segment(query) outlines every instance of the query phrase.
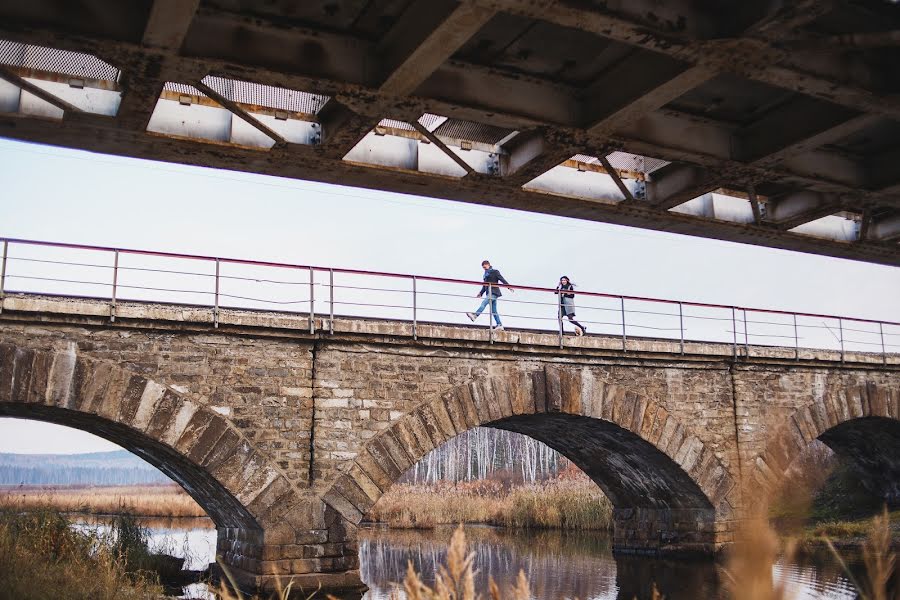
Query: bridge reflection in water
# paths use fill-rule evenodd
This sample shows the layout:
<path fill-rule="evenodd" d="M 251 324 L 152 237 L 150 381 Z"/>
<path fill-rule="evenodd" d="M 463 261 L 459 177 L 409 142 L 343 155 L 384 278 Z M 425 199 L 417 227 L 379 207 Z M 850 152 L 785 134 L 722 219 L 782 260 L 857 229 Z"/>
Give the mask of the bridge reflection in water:
<path fill-rule="evenodd" d="M 721 565 L 708 561 L 683 561 L 612 554 L 610 537 L 604 532 L 538 531 L 505 530 L 489 527 L 471 526 L 466 528 L 468 550 L 475 552 L 476 590 L 487 590 L 489 577 L 493 578 L 502 590 L 514 583 L 519 571 L 523 570 L 528 578 L 535 600 L 556 600 L 564 598 L 579 598 L 587 600 L 627 600 L 651 598 L 653 584 L 669 600 L 717 599 L 726 597 L 723 583 L 727 577 L 721 571 Z M 430 585 L 440 565 L 445 564 L 447 545 L 453 528 L 439 528 L 435 530 L 393 530 L 374 526 L 361 529 L 359 537 L 361 576 L 370 587 L 365 599 L 370 600 L 386 600 L 405 576 L 409 561 Z M 807 556 L 788 566 L 778 564 L 775 568 L 776 576 L 785 578 L 795 590 L 797 599 L 828 598 L 836 600 L 856 598 L 852 588 L 831 558 Z"/>

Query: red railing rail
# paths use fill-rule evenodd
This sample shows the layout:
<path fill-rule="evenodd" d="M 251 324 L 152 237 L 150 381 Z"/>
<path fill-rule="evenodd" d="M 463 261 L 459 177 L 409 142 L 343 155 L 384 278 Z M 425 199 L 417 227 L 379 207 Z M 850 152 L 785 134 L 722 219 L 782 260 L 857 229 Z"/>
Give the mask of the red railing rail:
<path fill-rule="evenodd" d="M 220 280 L 242 278 L 221 274 L 222 265 L 243 265 L 248 267 L 285 269 L 309 272 L 309 311 L 310 331 L 315 332 L 314 322 L 316 309 L 315 287 L 322 285 L 316 281 L 316 273 L 329 273 L 328 296 L 330 331 L 333 326 L 335 304 L 390 308 L 412 308 L 412 336 L 417 334 L 418 313 L 422 311 L 457 312 L 435 307 L 427 308 L 420 305 L 419 298 L 423 295 L 460 296 L 420 290 L 422 282 L 482 287 L 482 281 L 403 273 L 377 271 L 204 255 L 13 238 L 0 238 L 2 245 L 2 265 L 0 269 L 0 301 L 8 291 L 7 280 L 13 278 L 111 286 L 110 303 L 110 318 L 114 319 L 119 290 L 126 288 L 165 292 L 188 292 L 179 290 L 123 285 L 118 280 L 119 272 L 128 269 L 182 275 L 215 277 L 214 291 L 189 290 L 193 293 L 214 295 L 213 308 L 217 326 L 221 298 L 227 295 L 220 292 Z M 840 342 L 842 358 L 844 354 L 844 323 L 858 323 L 878 326 L 879 331 L 847 330 L 879 336 L 880 342 L 857 341 L 856 343 L 878 345 L 886 362 L 887 348 L 900 346 L 885 343 L 884 337 L 900 336 L 900 332 L 885 332 L 885 328 L 899 328 L 900 322 L 817 313 L 710 303 L 579 290 L 571 291 L 580 299 L 600 298 L 619 301 L 621 336 L 626 350 L 629 327 L 640 329 L 662 329 L 635 323 L 627 323 L 626 314 L 646 314 L 678 316 L 682 352 L 685 339 L 684 319 L 709 319 L 725 321 L 730 319 L 684 315 L 684 308 L 711 309 L 730 313 L 732 340 L 736 356 L 739 345 L 749 349 L 749 337 L 794 338 L 795 354 L 799 358 L 799 328 L 824 327 L 798 323 L 797 318 L 837 321 L 839 337 L 827 324 L 823 326 Z M 95 282 L 8 274 L 8 260 L 37 260 L 9 255 L 11 246 L 35 247 L 49 249 L 111 253 L 114 257 L 112 266 L 56 261 L 37 261 L 72 266 L 113 268 L 113 275 L 110 284 Z M 210 274 L 160 269 L 145 269 L 119 266 L 119 258 L 128 255 L 209 262 L 215 265 L 215 272 Z M 385 305 L 376 303 L 341 302 L 335 299 L 335 288 L 376 292 L 411 293 L 412 306 Z M 334 285 L 334 274 L 407 280 L 411 282 L 411 291 Z M 625 309 L 625 301 L 678 306 L 678 313 L 658 313 Z M 767 324 L 772 326 L 793 327 L 793 336 L 785 335 L 749 333 L 749 324 Z M 746 319 L 748 313 L 789 316 L 793 323 L 765 323 Z M 518 291 L 557 295 L 555 288 L 514 284 L 498 286 Z M 557 314 L 559 342 L 563 346 L 563 318 Z M 493 318 L 489 309 L 489 338 L 493 342 Z M 552 303 L 518 301 L 521 304 L 547 305 Z M 587 310 L 614 310 L 609 308 L 587 307 Z M 546 317 L 522 316 L 527 319 L 538 319 Z M 739 332 L 744 337 L 743 344 L 738 341 Z M 264 303 L 262 299 L 244 298 Z M 741 323 L 744 331 L 737 331 Z M 299 282 L 281 282 L 295 285 Z M 506 299 L 509 304 L 517 301 Z M 606 325 L 614 323 L 595 322 Z"/>

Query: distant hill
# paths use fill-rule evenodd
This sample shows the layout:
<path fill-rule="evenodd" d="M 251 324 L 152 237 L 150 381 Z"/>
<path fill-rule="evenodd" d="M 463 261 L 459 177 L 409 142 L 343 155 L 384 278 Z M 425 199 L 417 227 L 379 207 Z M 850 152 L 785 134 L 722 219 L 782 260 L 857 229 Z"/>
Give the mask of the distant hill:
<path fill-rule="evenodd" d="M 154 483 L 167 483 L 171 480 L 155 468 L 141 459 L 125 450 L 80 454 L 22 454 L 0 453 L 0 486 L 33 485 L 132 485 Z"/>

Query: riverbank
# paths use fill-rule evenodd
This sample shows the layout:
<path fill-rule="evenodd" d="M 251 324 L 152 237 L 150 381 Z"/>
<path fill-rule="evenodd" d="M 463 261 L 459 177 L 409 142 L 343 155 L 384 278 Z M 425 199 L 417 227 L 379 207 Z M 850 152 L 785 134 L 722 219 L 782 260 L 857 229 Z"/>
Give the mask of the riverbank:
<path fill-rule="evenodd" d="M 162 517 L 166 518 L 205 517 L 207 513 L 177 484 L 160 484 L 156 485 L 95 487 L 86 486 L 48 487 L 31 486 L 8 488 L 0 488 L 0 509 L 32 510 L 50 508 L 63 513 L 93 515 L 123 515 L 137 517 Z"/>
<path fill-rule="evenodd" d="M 444 482 L 432 485 L 394 485 L 370 511 L 368 517 L 373 522 L 385 524 L 393 528 L 431 528 L 441 525 L 484 524 L 527 529 L 607 530 L 612 527 L 612 505 L 597 486 L 584 475 L 552 479 L 545 482 L 512 487 L 505 487 L 494 481 L 481 481 L 454 483 Z"/>
<path fill-rule="evenodd" d="M 155 556 L 149 551 L 143 531 L 124 519 L 119 520 L 112 531 L 104 535 L 72 527 L 66 516 L 48 509 L 36 509 L 30 512 L 0 511 L 0 595 L 21 600 L 44 600 L 50 598 L 73 600 L 117 600 L 159 598 L 166 591 L 160 583 L 160 575 L 169 571 L 180 571 L 180 562 L 176 565 L 167 557 Z"/>

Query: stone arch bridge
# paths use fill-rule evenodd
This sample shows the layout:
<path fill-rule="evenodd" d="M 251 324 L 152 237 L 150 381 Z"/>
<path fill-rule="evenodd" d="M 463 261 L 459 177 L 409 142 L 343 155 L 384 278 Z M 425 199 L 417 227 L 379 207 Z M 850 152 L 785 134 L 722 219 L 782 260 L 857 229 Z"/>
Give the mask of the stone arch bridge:
<path fill-rule="evenodd" d="M 599 337 L 579 338 L 576 346 L 560 349 L 555 335 L 507 331 L 488 344 L 483 330 L 420 323 L 415 341 L 407 323 L 343 318 L 310 334 L 307 317 L 222 309 L 217 330 L 211 325 L 208 309 L 120 302 L 115 323 L 110 323 L 108 303 L 81 299 L 13 295 L 5 297 L 0 322 L 0 415 L 60 423 L 95 433 L 136 453 L 176 480 L 205 508 L 218 527 L 218 552 L 223 562 L 246 588 L 271 588 L 283 577 L 305 587 L 348 588 L 360 585 L 355 531 L 367 512 L 406 469 L 443 442 L 475 426 L 499 427 L 532 436 L 562 452 L 599 484 L 615 506 L 614 546 L 619 552 L 712 553 L 732 540 L 735 525 L 774 488 L 794 456 L 816 437 L 850 459 L 888 500 L 900 500 L 900 357 L 807 350 L 794 359 L 794 349 L 753 347 L 749 355 L 734 355 L 730 345 L 674 342 L 635 339 L 625 354 L 615 340 Z"/>

